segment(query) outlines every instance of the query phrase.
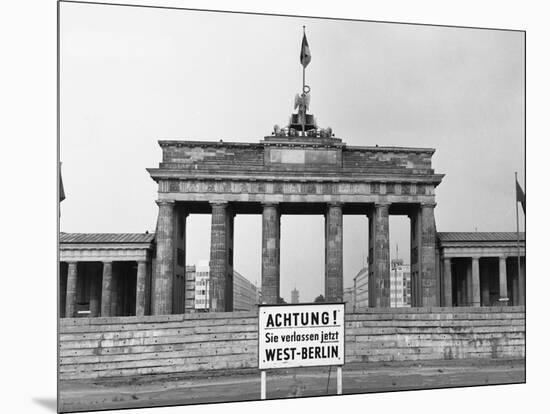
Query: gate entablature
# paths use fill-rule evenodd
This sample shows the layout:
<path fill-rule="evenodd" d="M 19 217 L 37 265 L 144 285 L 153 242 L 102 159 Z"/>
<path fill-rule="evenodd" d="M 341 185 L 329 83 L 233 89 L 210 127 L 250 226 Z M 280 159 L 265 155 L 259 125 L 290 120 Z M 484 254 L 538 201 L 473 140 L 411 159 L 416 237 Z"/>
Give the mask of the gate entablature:
<path fill-rule="evenodd" d="M 317 202 L 339 201 L 349 203 L 377 202 L 381 199 L 394 203 L 418 203 L 434 201 L 434 189 L 441 182 L 443 175 L 435 174 L 430 163 L 434 149 L 385 147 L 349 147 L 336 138 L 304 137 L 281 137 L 273 136 L 266 138 L 258 144 L 225 142 L 169 141 L 159 141 L 163 154 L 163 159 L 158 168 L 148 170 L 154 180 L 159 183 L 159 197 L 182 201 L 197 201 L 222 200 L 236 202 Z"/>

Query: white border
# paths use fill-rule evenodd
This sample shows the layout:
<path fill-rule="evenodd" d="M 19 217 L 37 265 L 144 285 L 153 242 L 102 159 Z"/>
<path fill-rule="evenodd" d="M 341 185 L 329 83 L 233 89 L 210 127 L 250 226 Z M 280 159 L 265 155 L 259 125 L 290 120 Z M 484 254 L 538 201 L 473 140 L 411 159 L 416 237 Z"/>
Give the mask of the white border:
<path fill-rule="evenodd" d="M 12 1 L 2 3 L 0 14 L 0 37 L 2 44 L 2 62 L 0 66 L 2 161 L 3 172 L 2 211 L 2 342 L 4 393 L 2 410 L 6 412 L 52 412 L 51 404 L 38 402 L 55 398 L 56 383 L 55 313 L 56 225 L 55 197 L 57 180 L 55 167 L 56 105 L 56 3 L 52 0 Z M 547 358 L 546 351 L 549 280 L 546 269 L 546 240 L 548 219 L 545 213 L 547 164 L 549 73 L 548 41 L 550 34 L 544 2 L 494 1 L 410 1 L 359 2 L 352 0 L 306 2 L 294 0 L 259 1 L 174 1 L 154 2 L 202 8 L 242 10 L 337 17 L 521 29 L 527 29 L 527 115 L 528 155 L 527 188 L 530 209 L 527 226 L 529 251 L 527 299 L 528 303 L 528 385 L 520 385 L 420 391 L 308 399 L 120 411 L 142 413 L 203 413 L 218 412 L 261 413 L 300 412 L 336 412 L 346 409 L 352 411 L 426 413 L 456 413 L 489 411 L 498 413 L 540 411 L 546 391 Z"/>

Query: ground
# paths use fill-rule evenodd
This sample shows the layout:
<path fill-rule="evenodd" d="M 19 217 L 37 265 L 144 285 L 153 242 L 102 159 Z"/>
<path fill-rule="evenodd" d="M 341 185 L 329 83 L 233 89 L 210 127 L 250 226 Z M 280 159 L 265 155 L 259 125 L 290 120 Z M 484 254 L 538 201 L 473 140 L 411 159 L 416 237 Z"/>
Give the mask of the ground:
<path fill-rule="evenodd" d="M 123 408 L 128 408 L 251 400 L 260 399 L 260 375 L 257 369 L 246 370 L 187 374 L 157 375 L 96 380 L 61 381 L 59 385 L 60 395 L 60 410 L 65 412 Z M 515 383 L 525 382 L 525 361 L 521 359 L 492 359 L 488 360 L 458 360 L 386 363 L 359 363 L 347 364 L 343 369 L 343 393 L 346 394 L 447 387 Z M 267 399 L 330 395 L 336 394 L 336 368 L 330 369 L 323 367 L 268 371 L 267 376 Z"/>

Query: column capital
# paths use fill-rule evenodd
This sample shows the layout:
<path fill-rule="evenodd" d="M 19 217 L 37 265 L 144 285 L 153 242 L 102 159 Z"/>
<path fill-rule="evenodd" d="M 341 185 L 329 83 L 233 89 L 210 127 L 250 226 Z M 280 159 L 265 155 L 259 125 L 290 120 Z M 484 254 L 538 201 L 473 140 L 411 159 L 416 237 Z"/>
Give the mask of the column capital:
<path fill-rule="evenodd" d="M 211 208 L 213 216 L 215 214 L 222 214 L 224 215 L 228 213 L 228 202 L 224 201 L 215 201 L 210 203 Z"/>
<path fill-rule="evenodd" d="M 111 260 L 106 260 L 102 261 L 103 264 L 106 265 L 104 264 L 112 265 L 113 261 Z"/>
<path fill-rule="evenodd" d="M 480 258 L 481 260 L 481 256 L 477 256 L 478 255 L 474 256 L 471 256 L 472 261 L 479 261 Z"/>
<path fill-rule="evenodd" d="M 262 205 L 264 208 L 267 207 L 271 207 L 275 208 L 279 207 L 279 203 L 277 202 L 263 202 Z"/>
<path fill-rule="evenodd" d="M 328 202 L 327 203 L 327 207 L 330 208 L 332 207 L 337 208 L 342 208 L 344 203 L 339 201 L 330 201 Z"/>
<path fill-rule="evenodd" d="M 420 202 L 421 208 L 435 208 L 437 204 L 435 201 L 431 201 L 427 202 Z"/>
<path fill-rule="evenodd" d="M 74 265 L 78 263 L 79 261 L 80 260 L 72 259 L 67 259 L 62 261 L 65 262 L 69 265 Z"/>
<path fill-rule="evenodd" d="M 175 200 L 165 199 L 158 199 L 160 200 L 156 200 L 156 204 L 160 207 L 161 206 L 172 206 L 175 204 Z"/>
<path fill-rule="evenodd" d="M 374 205 L 374 206 L 371 211 L 371 215 L 374 211 L 375 214 L 377 211 L 381 211 L 388 210 L 389 212 L 390 205 L 393 203 L 387 202 L 376 202 Z"/>

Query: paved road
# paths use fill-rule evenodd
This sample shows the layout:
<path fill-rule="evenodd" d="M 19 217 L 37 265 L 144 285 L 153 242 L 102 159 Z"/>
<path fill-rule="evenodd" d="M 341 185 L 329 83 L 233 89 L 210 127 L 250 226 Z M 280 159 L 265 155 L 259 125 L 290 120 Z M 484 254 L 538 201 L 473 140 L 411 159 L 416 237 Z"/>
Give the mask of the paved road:
<path fill-rule="evenodd" d="M 65 412 L 140 407 L 252 400 L 260 399 L 260 376 L 257 370 L 242 370 L 223 373 L 209 373 L 158 375 L 97 380 L 61 381 L 60 386 L 60 409 Z M 525 381 L 525 360 L 460 360 L 456 361 L 427 361 L 411 363 L 358 363 L 346 365 L 343 370 L 343 394 L 402 390 L 510 383 L 520 383 Z M 267 376 L 267 399 L 330 395 L 336 394 L 336 369 L 332 369 L 330 377 L 328 368 L 305 368 L 299 369 L 270 371 Z"/>

